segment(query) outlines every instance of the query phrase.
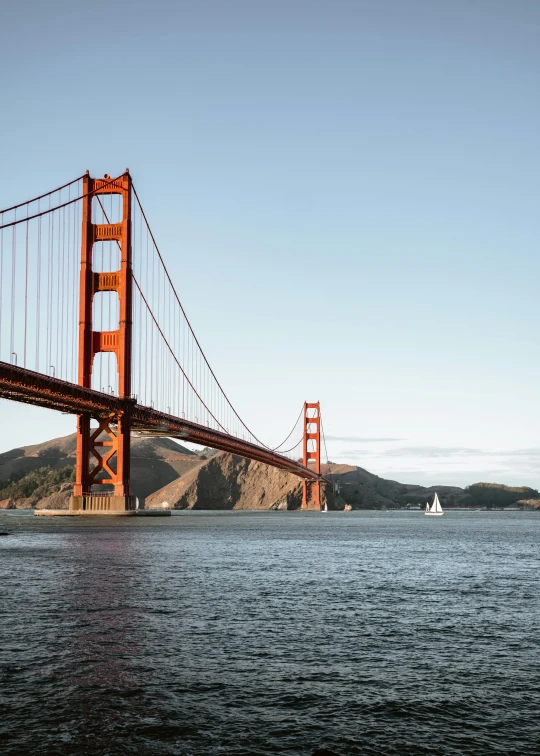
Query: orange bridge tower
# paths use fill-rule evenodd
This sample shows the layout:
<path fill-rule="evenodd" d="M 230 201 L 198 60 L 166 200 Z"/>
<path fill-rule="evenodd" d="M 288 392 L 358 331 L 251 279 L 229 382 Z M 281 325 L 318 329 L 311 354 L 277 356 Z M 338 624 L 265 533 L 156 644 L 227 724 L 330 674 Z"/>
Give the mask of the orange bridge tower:
<path fill-rule="evenodd" d="M 321 473 L 320 439 L 321 429 L 320 402 L 310 403 L 304 402 L 303 462 L 304 466 L 313 465 L 317 474 Z M 321 510 L 321 483 L 318 481 L 311 481 L 303 480 L 303 494 L 302 509 L 311 510 Z"/>
<path fill-rule="evenodd" d="M 91 389 L 92 368 L 95 355 L 101 352 L 112 352 L 116 357 L 119 398 L 126 400 L 122 411 L 108 416 L 96 417 L 98 428 L 91 428 L 89 414 L 78 415 L 76 480 L 70 506 L 71 511 L 95 511 L 117 513 L 135 510 L 136 500 L 132 495 L 130 481 L 131 380 L 132 346 L 132 254 L 131 231 L 131 178 L 127 170 L 120 178 L 112 179 L 106 174 L 104 179 L 95 179 L 86 174 L 83 179 L 82 240 L 80 282 L 80 302 L 78 368 L 78 385 Z M 116 292 L 119 300 L 119 321 L 117 329 L 110 331 L 97 331 L 93 329 L 93 307 L 94 295 L 99 292 Z M 96 242 L 116 242 L 120 249 L 120 269 L 109 272 L 96 272 L 93 268 L 93 247 Z M 100 196 L 113 194 L 121 196 L 122 216 L 120 222 L 96 224 L 92 222 L 92 202 L 100 202 Z M 113 493 L 103 493 L 103 485 L 113 486 Z"/>

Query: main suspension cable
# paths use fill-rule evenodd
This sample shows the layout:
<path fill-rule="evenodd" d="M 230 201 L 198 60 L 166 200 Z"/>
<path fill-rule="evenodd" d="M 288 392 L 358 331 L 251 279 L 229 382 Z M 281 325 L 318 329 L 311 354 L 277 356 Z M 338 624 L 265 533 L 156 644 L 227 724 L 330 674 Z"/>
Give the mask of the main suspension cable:
<path fill-rule="evenodd" d="M 272 451 L 276 451 L 288 441 L 288 440 L 294 432 L 296 428 L 301 416 L 304 409 L 303 405 L 302 407 L 299 414 L 297 419 L 291 431 L 282 443 L 276 447 L 273 448 Z M 295 448 L 297 447 L 292 447 Z"/>
<path fill-rule="evenodd" d="M 118 181 L 125 173 L 115 178 L 100 180 L 100 187 L 55 206 L 51 207 L 51 196 L 72 186 L 83 179 L 87 173 L 83 175 L 55 189 L 31 199 L 0 211 L 0 217 L 10 212 L 15 212 L 15 220 L 0 225 L 0 230 L 16 226 L 25 222 L 27 230 L 29 221 L 51 214 L 58 210 L 65 208 L 99 192 L 108 186 Z M 226 403 L 241 425 L 259 445 L 273 452 L 277 452 L 290 438 L 296 429 L 302 413 L 302 409 L 292 429 L 285 439 L 277 446 L 272 448 L 263 443 L 249 428 L 241 418 L 228 397 L 211 367 L 188 318 L 166 267 L 164 261 L 133 183 L 133 191 L 150 237 L 171 290 L 202 358 Z M 228 432 L 224 425 L 218 420 L 197 391 L 181 365 L 151 309 L 134 275 L 133 280 L 150 315 L 166 346 L 198 400 L 211 417 L 224 432 Z M 30 204 L 38 202 L 38 212 L 22 218 L 16 219 L 17 209 L 25 206 L 29 209 Z M 40 201 L 49 196 L 49 205 L 47 209 L 41 210 Z M 107 222 L 109 220 L 99 194 L 97 198 Z M 290 449 L 278 453 L 285 454 L 297 448 L 301 440 Z"/>
<path fill-rule="evenodd" d="M 79 201 L 87 197 L 94 195 L 98 190 L 98 189 L 94 189 L 94 190 L 56 206 L 26 217 L 1 225 L 0 226 L 0 230 L 17 225 L 21 223 L 41 217 Z M 121 175 L 113 179 L 106 181 L 99 189 L 100 190 L 116 181 L 125 174 L 121 174 Z M 26 205 L 30 203 L 22 203 Z"/>
<path fill-rule="evenodd" d="M 135 277 L 132 272 L 133 283 L 134 282 L 145 304 L 150 315 L 162 338 L 170 353 L 197 397 L 203 406 L 223 431 L 227 433 L 227 429 L 223 426 L 210 410 L 193 385 L 181 366 L 154 315 Z"/>
<path fill-rule="evenodd" d="M 279 454 L 282 455 L 289 453 L 295 449 L 301 444 L 303 439 L 301 438 L 292 448 L 285 450 L 280 451 Z"/>
<path fill-rule="evenodd" d="M 323 441 L 325 450 L 327 464 L 329 464 L 329 460 L 326 442 L 324 431 L 324 428 L 322 420 L 322 414 L 321 417 L 321 432 L 323 437 Z"/>
<path fill-rule="evenodd" d="M 17 209 L 20 207 L 33 203 L 60 191 L 76 183 L 84 178 L 85 173 L 83 175 L 57 188 L 27 201 L 5 209 L 0 211 L 0 216 L 6 213 Z"/>
<path fill-rule="evenodd" d="M 140 210 L 146 224 L 147 228 L 164 271 L 175 297 L 202 357 L 224 398 L 234 414 L 248 433 L 263 447 L 270 450 L 270 448 L 259 439 L 248 427 L 238 414 L 222 387 L 210 365 L 198 340 L 183 307 L 166 267 L 152 231 L 139 198 L 132 180 L 132 188 Z"/>

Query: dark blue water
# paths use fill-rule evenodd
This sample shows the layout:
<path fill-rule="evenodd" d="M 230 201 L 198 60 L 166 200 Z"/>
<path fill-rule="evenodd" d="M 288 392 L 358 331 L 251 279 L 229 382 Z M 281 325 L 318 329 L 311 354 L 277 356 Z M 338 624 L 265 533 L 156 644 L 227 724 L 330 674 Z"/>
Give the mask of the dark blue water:
<path fill-rule="evenodd" d="M 0 540 L 0 752 L 8 754 L 324 754 L 540 754 L 540 513 L 448 513 L 442 518 L 426 518 L 420 513 L 199 513 L 147 520 L 35 519 L 22 512 L 0 514 L 0 529 L 12 532 Z"/>

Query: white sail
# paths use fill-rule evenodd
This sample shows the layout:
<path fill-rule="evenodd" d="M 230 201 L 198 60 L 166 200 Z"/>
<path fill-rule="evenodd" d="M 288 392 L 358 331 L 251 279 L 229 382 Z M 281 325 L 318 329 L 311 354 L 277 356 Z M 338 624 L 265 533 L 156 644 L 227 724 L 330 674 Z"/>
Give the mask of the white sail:
<path fill-rule="evenodd" d="M 426 502 L 425 509 L 425 513 L 428 513 L 430 509 L 430 507 L 429 502 Z"/>
<path fill-rule="evenodd" d="M 425 513 L 427 515 L 443 515 L 444 513 L 439 500 L 437 493 L 435 493 L 433 502 L 430 508 L 428 504 L 426 504 L 426 508 Z"/>

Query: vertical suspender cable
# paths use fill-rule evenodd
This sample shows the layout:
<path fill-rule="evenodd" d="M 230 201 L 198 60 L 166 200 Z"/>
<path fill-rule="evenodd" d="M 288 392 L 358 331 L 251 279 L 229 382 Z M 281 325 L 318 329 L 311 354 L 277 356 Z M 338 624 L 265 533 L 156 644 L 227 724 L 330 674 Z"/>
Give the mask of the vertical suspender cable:
<path fill-rule="evenodd" d="M 15 350 L 14 339 L 14 328 L 15 306 L 16 284 L 16 230 L 17 226 L 13 226 L 12 237 L 12 279 L 11 302 L 11 320 L 10 343 L 10 362 L 12 362 Z M 16 210 L 15 212 L 15 218 L 16 216 Z"/>
<path fill-rule="evenodd" d="M 55 330 L 56 336 L 56 350 L 54 356 L 54 364 L 56 368 L 56 374 L 61 373 L 59 362 L 59 342 L 60 304 L 61 299 L 60 294 L 60 258 L 61 236 L 61 226 L 60 217 L 58 216 L 57 232 L 56 255 L 54 276 L 53 281 L 56 285 L 56 295 L 54 298 L 56 302 Z"/>
<path fill-rule="evenodd" d="M 0 360 L 2 357 L 2 319 L 3 297 L 3 262 L 4 240 L 4 233 L 3 228 L 0 232 Z M 3 215 L 2 218 L 3 221 Z"/>
<path fill-rule="evenodd" d="M 64 344 L 65 338 L 64 327 L 65 297 L 65 273 L 66 269 L 65 256 L 65 236 L 66 232 L 65 223 L 65 208 L 61 210 L 62 216 L 62 257 L 61 268 L 59 277 L 61 289 L 61 314 L 60 337 L 60 369 L 62 378 L 65 378 L 64 363 L 64 353 L 65 351 Z"/>
<path fill-rule="evenodd" d="M 26 226 L 25 251 L 25 293 L 24 298 L 25 302 L 24 317 L 24 328 L 23 351 L 23 365 L 26 369 L 27 340 L 27 326 L 28 304 L 28 272 L 29 254 L 28 235 L 29 231 L 28 226 L 28 220 Z"/>
<path fill-rule="evenodd" d="M 47 249 L 47 285 L 46 308 L 46 337 L 45 354 L 46 364 L 45 368 L 48 374 L 51 363 L 50 354 L 50 338 L 51 330 L 50 313 L 52 305 L 51 296 L 51 245 L 52 233 L 51 229 L 52 223 L 52 213 L 49 213 L 48 218 Z M 49 207 L 51 201 L 49 197 Z"/>
<path fill-rule="evenodd" d="M 41 279 L 41 254 L 42 232 L 42 219 L 40 216 L 38 219 L 37 246 L 37 260 L 36 283 L 36 334 L 35 357 L 35 370 L 39 372 L 40 366 L 40 352 L 39 348 L 40 342 L 40 315 Z M 40 200 L 38 200 L 38 213 L 40 210 Z"/>

